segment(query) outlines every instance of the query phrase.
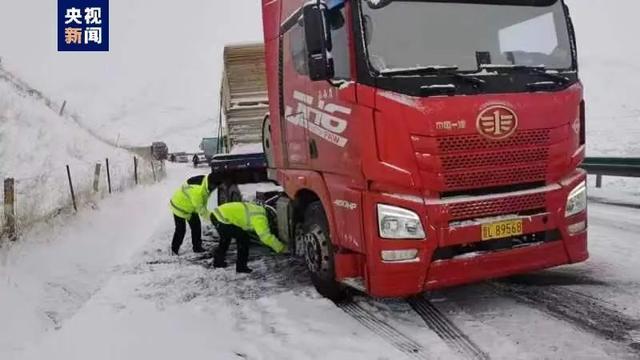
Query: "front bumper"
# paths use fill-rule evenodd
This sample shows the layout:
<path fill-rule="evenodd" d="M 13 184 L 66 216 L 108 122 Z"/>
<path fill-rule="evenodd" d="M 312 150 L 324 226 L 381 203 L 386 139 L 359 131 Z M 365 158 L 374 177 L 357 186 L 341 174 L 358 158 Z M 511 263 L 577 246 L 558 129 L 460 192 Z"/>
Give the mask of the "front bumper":
<path fill-rule="evenodd" d="M 579 170 L 556 185 L 533 190 L 527 193 L 542 192 L 544 208 L 534 214 L 518 216 L 523 220 L 523 236 L 514 237 L 513 246 L 502 246 L 495 249 L 486 249 L 487 242 L 481 242 L 481 221 L 451 221 L 451 201 L 424 201 L 387 194 L 369 193 L 365 194 L 365 207 L 374 210 L 375 204 L 382 203 L 410 209 L 421 215 L 427 232 L 427 239 L 418 241 L 406 240 L 384 240 L 377 236 L 376 216 L 365 216 L 365 229 L 371 229 L 368 234 L 367 259 L 365 282 L 370 295 L 384 297 L 400 297 L 437 289 L 465 284 L 584 261 L 588 258 L 586 229 L 576 234 L 568 233 L 568 226 L 587 221 L 586 211 L 567 219 L 564 213 L 567 196 L 571 190 L 586 178 L 586 174 Z M 418 248 L 418 257 L 415 262 L 395 263 L 383 262 L 379 256 L 382 250 L 398 250 Z M 515 194 L 495 195 L 486 201 L 499 201 Z M 454 249 L 454 255 L 442 256 L 444 250 Z M 471 203 L 479 199 L 471 197 L 460 201 Z"/>

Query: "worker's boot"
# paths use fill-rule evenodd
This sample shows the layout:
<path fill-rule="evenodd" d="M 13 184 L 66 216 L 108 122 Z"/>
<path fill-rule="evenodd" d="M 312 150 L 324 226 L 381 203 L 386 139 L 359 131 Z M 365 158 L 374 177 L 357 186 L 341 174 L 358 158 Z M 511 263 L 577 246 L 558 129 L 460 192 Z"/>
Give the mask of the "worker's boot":
<path fill-rule="evenodd" d="M 226 261 L 222 258 L 215 256 L 214 255 L 213 268 L 226 268 L 228 265 Z"/>
<path fill-rule="evenodd" d="M 243 266 L 237 266 L 236 268 L 236 272 L 239 273 L 244 273 L 249 274 L 253 272 L 253 270 L 247 266 L 245 265 Z"/>
<path fill-rule="evenodd" d="M 201 246 L 203 245 L 197 245 L 199 246 L 194 246 L 193 248 L 193 252 L 196 253 L 202 253 L 207 251 Z"/>

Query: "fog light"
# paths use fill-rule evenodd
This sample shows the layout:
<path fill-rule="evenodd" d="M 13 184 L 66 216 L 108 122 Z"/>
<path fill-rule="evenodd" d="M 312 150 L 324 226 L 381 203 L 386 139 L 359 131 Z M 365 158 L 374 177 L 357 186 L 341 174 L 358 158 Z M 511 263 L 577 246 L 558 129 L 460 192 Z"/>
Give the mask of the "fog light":
<path fill-rule="evenodd" d="M 581 221 L 579 222 L 568 226 L 568 230 L 569 234 L 573 235 L 581 232 L 585 230 L 586 228 L 586 221 Z"/>
<path fill-rule="evenodd" d="M 408 250 L 382 250 L 381 255 L 383 261 L 394 262 L 414 260 L 417 258 L 418 253 L 418 249 L 410 249 Z"/>

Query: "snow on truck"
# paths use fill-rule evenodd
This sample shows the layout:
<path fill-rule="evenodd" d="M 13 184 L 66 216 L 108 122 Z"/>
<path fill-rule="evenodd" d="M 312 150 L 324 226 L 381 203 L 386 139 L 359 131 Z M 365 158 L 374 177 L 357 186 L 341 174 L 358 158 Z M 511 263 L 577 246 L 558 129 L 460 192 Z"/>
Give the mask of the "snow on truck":
<path fill-rule="evenodd" d="M 230 147 L 256 143 L 253 154 L 216 156 L 211 168 L 227 181 L 227 189 L 235 189 L 235 184 L 271 180 L 284 189 L 277 202 L 279 237 L 290 245 L 293 254 L 304 257 L 317 291 L 330 298 L 339 300 L 350 286 L 379 297 L 397 297 L 587 260 L 586 173 L 578 168 L 585 153 L 585 117 L 582 85 L 578 76 L 575 37 L 568 8 L 562 0 L 494 0 L 460 1 L 346 0 L 339 1 L 263 0 L 264 44 L 229 46 L 225 51 L 225 75 L 222 88 L 223 133 Z"/>

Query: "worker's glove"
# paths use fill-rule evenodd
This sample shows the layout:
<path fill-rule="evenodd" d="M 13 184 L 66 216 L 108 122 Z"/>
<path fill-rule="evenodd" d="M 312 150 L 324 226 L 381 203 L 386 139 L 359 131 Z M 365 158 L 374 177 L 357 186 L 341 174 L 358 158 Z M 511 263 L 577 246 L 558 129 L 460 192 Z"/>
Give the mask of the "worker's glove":
<path fill-rule="evenodd" d="M 273 250 L 278 254 L 282 254 L 288 250 L 286 245 L 280 242 L 278 242 L 278 243 L 274 245 Z"/>

